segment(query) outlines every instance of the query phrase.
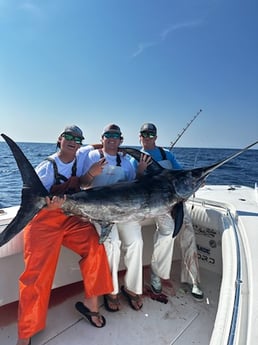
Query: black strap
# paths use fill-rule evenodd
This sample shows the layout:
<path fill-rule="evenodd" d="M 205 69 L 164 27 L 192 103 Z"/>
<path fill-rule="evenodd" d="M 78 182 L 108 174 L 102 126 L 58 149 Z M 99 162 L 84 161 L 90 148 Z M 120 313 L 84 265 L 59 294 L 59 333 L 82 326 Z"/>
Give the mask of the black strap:
<path fill-rule="evenodd" d="M 119 166 L 121 166 L 121 158 L 119 154 L 117 153 L 116 161 L 116 165 Z"/>
<path fill-rule="evenodd" d="M 63 183 L 61 181 L 65 182 L 69 179 L 68 178 L 58 172 L 58 170 L 56 162 L 52 157 L 48 157 L 45 159 L 51 162 L 52 162 L 54 171 L 54 177 L 55 181 L 54 184 L 59 184 Z M 72 167 L 72 172 L 71 176 L 76 176 L 77 167 L 77 163 L 76 158 L 75 160 Z"/>
<path fill-rule="evenodd" d="M 116 159 L 116 166 L 121 166 L 121 158 L 119 154 L 117 152 Z M 104 156 L 103 150 L 101 149 L 99 149 L 100 158 L 103 158 Z"/>
<path fill-rule="evenodd" d="M 158 147 L 158 148 L 160 151 L 161 157 L 162 155 L 162 160 L 166 160 L 167 159 L 165 150 L 161 147 Z"/>

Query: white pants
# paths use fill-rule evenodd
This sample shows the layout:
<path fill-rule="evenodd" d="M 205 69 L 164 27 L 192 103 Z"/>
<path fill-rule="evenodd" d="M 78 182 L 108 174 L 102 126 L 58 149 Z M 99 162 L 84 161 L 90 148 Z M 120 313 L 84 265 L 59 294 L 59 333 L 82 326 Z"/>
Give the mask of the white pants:
<path fill-rule="evenodd" d="M 181 265 L 181 282 L 183 283 L 196 284 L 200 284 L 199 265 L 198 260 L 196 243 L 195 234 L 192 224 L 191 217 L 185 206 L 184 207 L 184 218 L 182 227 L 176 239 L 179 243 L 181 251 L 182 264 Z"/>
<path fill-rule="evenodd" d="M 123 258 L 126 269 L 124 280 L 125 287 L 129 290 L 137 294 L 142 294 L 143 265 L 142 261 L 143 251 L 143 242 L 141 228 L 140 224 L 137 222 L 129 222 L 127 223 L 120 223 L 114 225 L 108 237 L 104 243 L 110 268 L 114 287 L 112 294 L 116 294 L 120 292 L 118 277 L 119 265 L 121 257 L 121 252 L 124 256 Z M 100 224 L 95 224 L 98 232 L 100 233 Z"/>
<path fill-rule="evenodd" d="M 169 214 L 167 214 L 156 217 L 155 220 L 157 228 L 154 234 L 154 245 L 153 252 L 151 260 L 151 268 L 153 272 L 158 276 L 163 279 L 170 279 L 170 273 L 171 269 L 173 252 L 174 240 L 172 237 L 174 229 L 174 221 Z"/>
<path fill-rule="evenodd" d="M 172 237 L 174 229 L 174 220 L 167 214 L 155 218 L 157 229 L 154 235 L 154 247 L 151 262 L 151 269 L 156 275 L 163 279 L 169 279 L 172 263 L 174 240 Z M 181 251 L 181 282 L 192 284 L 199 284 L 200 282 L 199 267 L 194 229 L 192 225 L 191 217 L 184 204 L 184 216 L 182 228 L 176 238 L 176 240 L 179 244 Z"/>

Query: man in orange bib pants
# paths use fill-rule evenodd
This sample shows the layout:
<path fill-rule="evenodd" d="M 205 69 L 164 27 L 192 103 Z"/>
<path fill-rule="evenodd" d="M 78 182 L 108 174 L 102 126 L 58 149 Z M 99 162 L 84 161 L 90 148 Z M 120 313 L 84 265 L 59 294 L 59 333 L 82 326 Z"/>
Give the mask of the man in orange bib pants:
<path fill-rule="evenodd" d="M 76 302 L 76 309 L 88 319 L 92 325 L 99 328 L 105 326 L 105 318 L 98 311 L 98 296 L 113 292 L 113 286 L 111 276 L 104 245 L 98 244 L 99 237 L 94 226 L 85 219 L 64 214 L 61 207 L 66 198 L 55 196 L 51 199 L 46 197 L 47 205 L 36 215 L 24 229 L 24 253 L 25 269 L 19 280 L 18 338 L 17 345 L 31 345 L 31 337 L 38 332 L 45 328 L 49 299 L 60 250 L 62 245 L 70 249 L 80 255 L 81 259 L 79 263 L 84 284 L 85 296 L 84 302 Z M 58 139 L 57 146 L 61 149 L 37 166 L 36 171 L 45 187 L 53 194 L 67 193 L 76 191 L 80 189 L 80 176 L 84 175 L 83 165 L 76 153 L 84 138 L 80 128 L 73 125 L 66 127 Z M 55 177 L 56 169 L 59 175 Z M 56 163 L 57 169 L 53 167 Z"/>

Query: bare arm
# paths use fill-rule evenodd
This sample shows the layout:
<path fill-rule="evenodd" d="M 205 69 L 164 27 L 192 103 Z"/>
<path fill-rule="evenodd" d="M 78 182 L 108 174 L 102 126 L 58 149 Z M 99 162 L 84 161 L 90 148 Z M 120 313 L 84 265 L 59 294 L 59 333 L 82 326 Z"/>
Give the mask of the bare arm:
<path fill-rule="evenodd" d="M 89 188 L 94 178 L 101 173 L 106 163 L 106 162 L 105 158 L 101 158 L 98 162 L 93 163 L 89 169 L 85 174 L 80 177 L 80 183 L 82 188 Z"/>

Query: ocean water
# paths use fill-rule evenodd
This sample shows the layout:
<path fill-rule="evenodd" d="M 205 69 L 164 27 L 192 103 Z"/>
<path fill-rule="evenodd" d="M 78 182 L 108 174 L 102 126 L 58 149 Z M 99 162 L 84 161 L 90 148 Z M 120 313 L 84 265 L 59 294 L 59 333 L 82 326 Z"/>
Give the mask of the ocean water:
<path fill-rule="evenodd" d="M 206 184 L 216 184 L 243 185 L 253 187 L 258 181 L 258 150 L 252 149 L 245 152 L 238 157 L 227 163 L 213 172 L 206 180 Z M 0 208 L 18 205 L 20 201 L 22 182 L 18 168 L 11 152 L 8 146 L 5 142 L 0 142 L 0 150 L 1 154 L 0 165 Z M 190 169 L 210 165 L 217 162 L 238 151 L 234 149 L 197 148 L 188 148 L 174 147 L 173 152 L 180 163 L 185 169 Z M 18 143 L 23 152 L 34 167 L 49 155 L 56 151 L 56 144 L 36 143 Z"/>

